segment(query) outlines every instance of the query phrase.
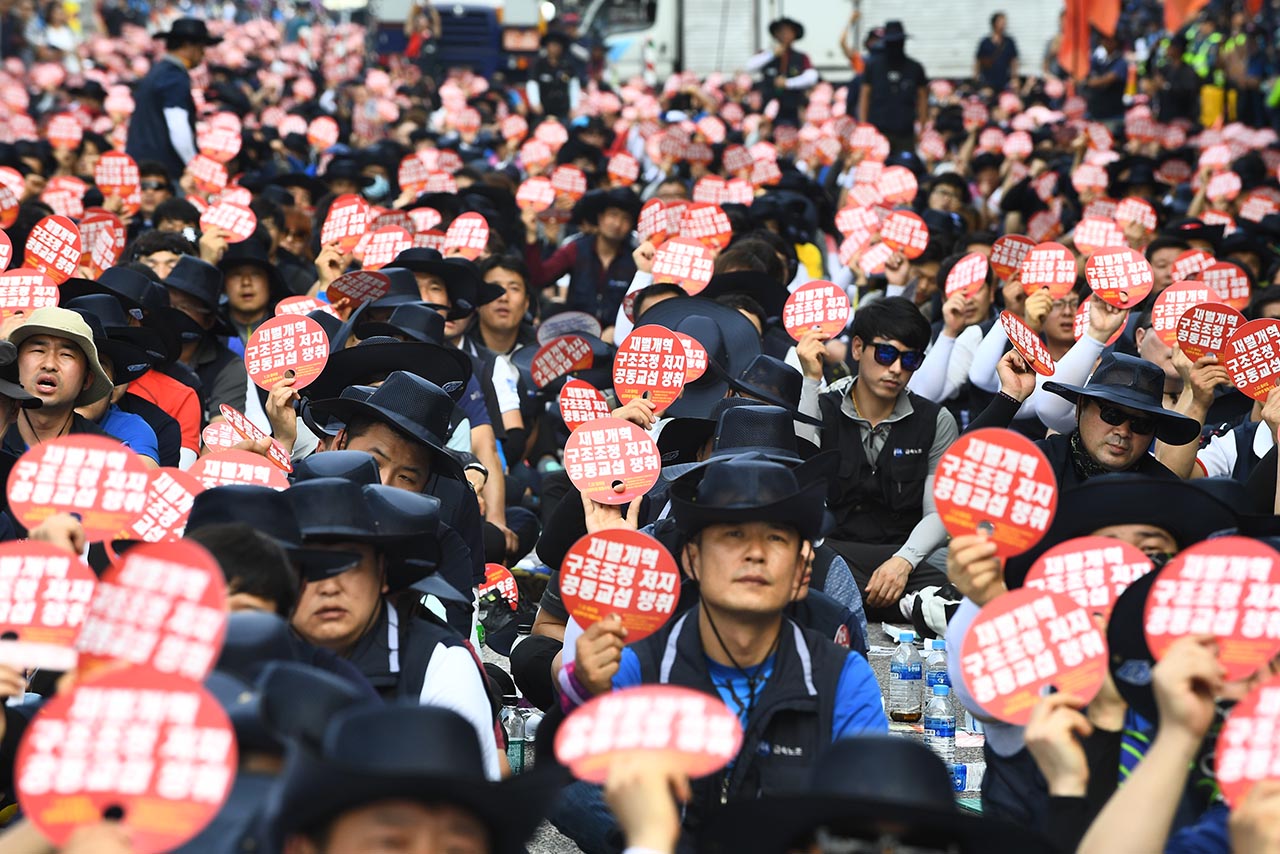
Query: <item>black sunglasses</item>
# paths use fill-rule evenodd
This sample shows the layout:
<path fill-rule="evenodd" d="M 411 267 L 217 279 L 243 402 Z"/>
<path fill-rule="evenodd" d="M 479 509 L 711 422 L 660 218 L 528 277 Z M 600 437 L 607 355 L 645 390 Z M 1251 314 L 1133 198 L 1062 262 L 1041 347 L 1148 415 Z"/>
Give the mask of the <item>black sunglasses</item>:
<path fill-rule="evenodd" d="M 143 181 L 140 185 L 140 189 L 145 190 L 169 190 L 170 188 L 168 184 L 163 182 L 149 181 Z"/>
<path fill-rule="evenodd" d="M 884 343 L 874 343 L 874 359 L 877 364 L 886 367 L 890 367 L 901 357 L 903 370 L 914 372 L 920 368 L 925 358 L 925 353 L 921 350 L 914 350 L 902 351 L 890 344 Z"/>
<path fill-rule="evenodd" d="M 1148 415 L 1136 415 L 1123 410 L 1116 406 L 1099 404 L 1099 416 L 1107 425 L 1118 426 L 1128 422 L 1132 431 L 1137 434 L 1148 435 L 1154 434 L 1157 424 L 1156 417 Z"/>

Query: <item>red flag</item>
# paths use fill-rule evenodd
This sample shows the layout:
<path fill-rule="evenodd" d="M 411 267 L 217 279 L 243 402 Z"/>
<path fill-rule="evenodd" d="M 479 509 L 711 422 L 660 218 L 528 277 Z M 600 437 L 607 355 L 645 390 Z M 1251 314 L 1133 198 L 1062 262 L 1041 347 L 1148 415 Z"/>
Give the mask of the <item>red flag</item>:
<path fill-rule="evenodd" d="M 1175 33 L 1184 26 L 1204 7 L 1208 4 L 1209 0 L 1166 0 L 1164 7 L 1164 19 L 1166 32 Z M 1251 4 L 1254 6 L 1260 6 L 1260 1 Z"/>
<path fill-rule="evenodd" d="M 1096 29 L 1107 35 L 1114 34 L 1120 13 L 1120 0 L 1066 0 L 1063 21 L 1063 31 L 1058 56 L 1059 62 L 1072 78 L 1081 79 L 1087 77 L 1089 66 L 1091 29 Z"/>

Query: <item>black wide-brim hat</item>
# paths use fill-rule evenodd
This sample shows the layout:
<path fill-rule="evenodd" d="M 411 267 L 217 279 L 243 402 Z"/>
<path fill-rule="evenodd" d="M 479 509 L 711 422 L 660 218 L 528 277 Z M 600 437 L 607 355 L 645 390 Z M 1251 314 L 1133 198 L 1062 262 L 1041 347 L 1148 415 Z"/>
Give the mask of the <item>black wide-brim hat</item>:
<path fill-rule="evenodd" d="M 16 402 L 20 408 L 39 408 L 44 404 L 42 400 L 24 389 L 17 380 L 19 376 L 16 363 L 17 355 L 16 346 L 7 340 L 0 340 L 0 395 L 7 397 Z"/>
<path fill-rule="evenodd" d="M 1195 240 L 1207 242 L 1212 246 L 1213 252 L 1216 256 L 1225 236 L 1225 225 L 1219 224 L 1210 225 L 1199 219 L 1186 217 L 1174 220 L 1166 225 L 1161 231 L 1161 235 L 1186 241 Z M 1247 221 L 1243 221 L 1242 228 L 1247 228 Z"/>
<path fill-rule="evenodd" d="M 729 387 L 726 377 L 740 375 L 761 351 L 760 337 L 753 324 L 737 310 L 701 297 L 665 300 L 649 307 L 635 322 L 635 326 L 655 325 L 688 335 L 702 345 L 708 356 L 708 370 L 698 379 L 686 384 L 679 398 L 664 413 L 670 417 L 704 416 L 711 412 L 717 401 L 726 397 Z"/>
<path fill-rule="evenodd" d="M 339 397 L 344 389 L 350 386 L 381 382 L 394 371 L 408 371 L 448 391 L 450 385 L 456 383 L 465 386 L 473 373 L 469 357 L 459 349 L 422 342 L 377 337 L 363 340 L 357 346 L 333 351 L 320 376 L 303 390 L 303 395 L 314 402 Z"/>
<path fill-rule="evenodd" d="M 759 454 L 745 454 L 713 462 L 675 481 L 670 489 L 671 515 L 683 537 L 690 537 L 710 525 L 743 523 L 757 521 L 774 523 L 795 528 L 803 538 L 812 542 L 821 539 L 833 525 L 833 519 L 825 509 L 827 486 L 825 475 L 830 467 L 826 459 L 819 460 L 821 466 L 805 463 L 792 467 L 769 459 Z"/>
<path fill-rule="evenodd" d="M 1201 425 L 1194 419 L 1162 407 L 1164 375 L 1159 367 L 1142 359 L 1118 353 L 1107 353 L 1083 387 L 1051 381 L 1044 383 L 1043 389 L 1079 405 L 1081 397 L 1107 402 L 1156 417 L 1156 437 L 1167 444 L 1184 445 L 1193 441 L 1200 435 Z"/>
<path fill-rule="evenodd" d="M 713 276 L 707 286 L 699 295 L 702 299 L 713 300 L 729 294 L 739 294 L 751 297 L 763 308 L 768 318 L 781 318 L 789 293 L 786 287 L 765 273 L 757 271 L 736 271 Z"/>
<path fill-rule="evenodd" d="M 1235 527 L 1240 517 L 1232 507 L 1192 481 L 1127 473 L 1117 473 L 1092 477 L 1078 486 L 1061 492 L 1053 522 L 1043 538 L 1032 549 L 1007 561 L 1005 568 L 1005 584 L 1011 589 L 1021 587 L 1030 568 L 1040 556 L 1051 548 L 1076 537 L 1087 536 L 1104 527 L 1126 524 L 1148 525 L 1167 531 L 1182 549 L 1206 539 L 1213 533 Z"/>
<path fill-rule="evenodd" d="M 493 301 L 505 294 L 505 289 L 495 284 L 484 282 L 474 263 L 461 258 L 445 258 L 437 250 L 427 247 L 415 247 L 403 251 L 394 258 L 389 266 L 406 269 L 416 273 L 436 275 L 444 282 L 454 311 L 464 316 L 483 305 Z"/>
<path fill-rule="evenodd" d="M 434 452 L 433 468 L 442 475 L 460 480 L 464 479 L 461 466 L 446 449 L 448 425 L 456 402 L 445 390 L 425 379 L 405 371 L 394 371 L 368 400 L 336 398 L 312 402 L 312 414 L 318 419 L 333 417 L 348 425 L 352 418 L 365 417 L 385 424 Z"/>
<path fill-rule="evenodd" d="M 280 850 L 289 835 L 316 830 L 346 812 L 381 801 L 408 801 L 454 805 L 473 816 L 487 829 L 493 854 L 523 854 L 526 842 L 546 814 L 566 778 L 562 768 L 553 764 L 499 783 L 486 780 L 476 732 L 472 725 L 458 714 L 444 708 L 414 705 L 353 708 L 339 713 L 328 726 L 316 751 L 299 746 L 291 750 L 268 815 L 273 850 Z"/>
<path fill-rule="evenodd" d="M 298 187 L 306 189 L 313 204 L 328 193 L 328 188 L 321 180 L 301 172 L 294 172 L 274 177 L 268 182 L 269 186 L 273 186 L 285 188 Z"/>
<path fill-rule="evenodd" d="M 749 851 L 755 854 L 781 854 L 801 847 L 821 827 L 834 837 L 869 835 L 871 841 L 889 832 L 906 846 L 950 851 L 956 843 L 964 854 L 987 854 L 991 852 L 1026 852 L 1048 850 L 1045 841 L 1021 827 L 962 812 L 954 803 L 950 769 L 921 743 L 891 735 L 867 735 L 842 739 L 831 744 L 819 757 L 807 791 L 732 802 L 713 811 L 708 818 L 701 849 L 720 854 Z"/>
<path fill-rule="evenodd" d="M 788 410 L 794 420 L 812 426 L 823 426 L 820 418 L 800 412 L 798 395 L 802 393 L 804 377 L 795 368 L 776 358 L 763 353 L 758 355 L 740 376 L 724 378 L 732 390 L 766 404 Z M 794 402 L 784 395 L 785 385 L 794 385 L 798 398 Z"/>
<path fill-rule="evenodd" d="M 223 38 L 219 36 L 214 36 L 209 33 L 206 22 L 201 19 L 185 17 L 174 21 L 168 31 L 155 33 L 151 38 L 162 39 L 168 44 L 175 44 L 190 43 L 211 46 L 222 42 Z"/>
<path fill-rule="evenodd" d="M 777 31 L 784 26 L 790 26 L 795 33 L 795 38 L 797 41 L 804 38 L 805 32 L 805 28 L 803 24 L 793 18 L 787 17 L 782 17 L 770 22 L 768 30 L 771 37 L 777 38 Z"/>
<path fill-rule="evenodd" d="M 542 36 L 541 43 L 544 46 L 553 42 L 560 44 L 563 49 L 567 51 L 573 42 L 572 38 L 565 32 L 557 30 L 549 30 Z"/>
<path fill-rule="evenodd" d="M 642 203 L 636 193 L 624 186 L 608 190 L 596 190 L 586 193 L 575 205 L 571 213 L 574 220 L 594 225 L 605 210 L 613 208 L 622 210 L 630 216 L 633 223 L 638 221 Z"/>
<path fill-rule="evenodd" d="M 268 277 L 269 297 L 272 304 L 293 295 L 276 266 L 270 261 L 266 249 L 257 241 L 252 238 L 229 245 L 217 266 L 218 270 L 223 274 L 225 287 L 226 276 L 231 268 L 243 265 L 253 266 L 261 270 Z"/>
<path fill-rule="evenodd" d="M 663 466 L 664 477 L 669 466 L 687 466 L 697 462 L 697 456 L 706 443 L 713 439 L 719 419 L 726 409 L 741 406 L 759 406 L 760 402 L 741 397 L 727 397 L 717 402 L 708 417 L 690 416 L 667 419 L 662 423 L 656 440 Z"/>

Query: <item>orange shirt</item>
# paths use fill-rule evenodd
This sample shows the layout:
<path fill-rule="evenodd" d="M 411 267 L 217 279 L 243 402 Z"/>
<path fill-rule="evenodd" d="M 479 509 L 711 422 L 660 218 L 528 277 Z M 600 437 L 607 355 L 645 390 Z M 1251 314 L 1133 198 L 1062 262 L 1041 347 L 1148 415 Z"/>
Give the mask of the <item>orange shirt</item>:
<path fill-rule="evenodd" d="M 202 412 L 200 402 L 195 390 L 157 370 L 151 370 L 129 384 L 129 392 L 152 402 L 178 421 L 182 437 L 182 447 L 199 454 Z"/>

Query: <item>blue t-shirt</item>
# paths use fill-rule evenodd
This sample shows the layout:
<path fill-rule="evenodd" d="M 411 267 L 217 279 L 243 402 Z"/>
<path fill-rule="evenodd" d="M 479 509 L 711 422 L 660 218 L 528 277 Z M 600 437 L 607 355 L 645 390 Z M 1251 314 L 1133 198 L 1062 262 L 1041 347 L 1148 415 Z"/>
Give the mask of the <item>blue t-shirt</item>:
<path fill-rule="evenodd" d="M 857 653 L 849 653 L 846 658 L 841 675 L 837 683 L 831 736 L 833 740 L 868 732 L 886 733 L 888 729 L 879 687 L 869 663 Z M 747 703 L 749 695 L 747 676 L 763 670 L 764 680 L 757 684 L 757 700 L 761 694 L 773 667 L 773 656 L 755 668 L 747 668 L 747 675 L 706 658 L 710 675 L 721 697 L 729 708 L 737 713 L 745 729 L 747 723 L 745 711 L 738 703 Z M 639 685 L 642 681 L 639 660 L 632 648 L 624 648 L 618 670 L 611 682 L 615 690 Z"/>
<path fill-rule="evenodd" d="M 113 403 L 99 425 L 102 430 L 139 454 L 146 456 L 159 463 L 158 443 L 154 430 L 142 417 L 122 410 Z"/>

